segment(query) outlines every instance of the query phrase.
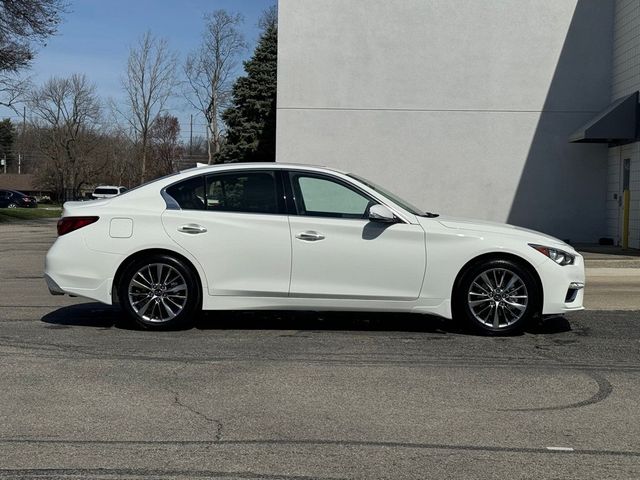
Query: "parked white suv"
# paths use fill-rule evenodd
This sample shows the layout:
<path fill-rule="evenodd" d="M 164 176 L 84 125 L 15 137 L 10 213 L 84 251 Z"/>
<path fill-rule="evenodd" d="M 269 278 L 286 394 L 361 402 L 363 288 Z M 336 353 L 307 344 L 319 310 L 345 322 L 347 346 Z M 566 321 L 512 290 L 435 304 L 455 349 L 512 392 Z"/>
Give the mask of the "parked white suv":
<path fill-rule="evenodd" d="M 108 198 L 114 197 L 124 192 L 128 189 L 122 186 L 97 186 L 94 190 L 91 196 L 95 199 Z"/>

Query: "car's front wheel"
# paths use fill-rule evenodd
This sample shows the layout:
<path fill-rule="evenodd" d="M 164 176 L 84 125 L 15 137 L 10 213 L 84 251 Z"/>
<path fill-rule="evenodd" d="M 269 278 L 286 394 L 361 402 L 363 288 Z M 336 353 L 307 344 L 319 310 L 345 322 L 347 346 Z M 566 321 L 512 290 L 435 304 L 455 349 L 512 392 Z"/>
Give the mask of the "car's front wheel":
<path fill-rule="evenodd" d="M 157 254 L 135 260 L 127 266 L 121 277 L 118 288 L 118 294 L 122 308 L 136 324 L 145 329 L 162 330 L 188 327 L 193 321 L 198 312 L 200 304 L 199 284 L 192 269 L 182 261 L 169 255 Z"/>
<path fill-rule="evenodd" d="M 8 204 L 7 208 L 11 208 L 14 209 L 18 207 L 18 205 L 17 204 L 12 202 Z"/>
<path fill-rule="evenodd" d="M 522 329 L 535 314 L 539 304 L 539 293 L 537 283 L 531 273 L 519 264 L 510 260 L 501 259 L 481 262 L 471 267 L 465 271 L 458 284 L 454 297 L 454 316 L 465 321 L 475 329 L 482 332 L 490 334 L 513 332 Z"/>

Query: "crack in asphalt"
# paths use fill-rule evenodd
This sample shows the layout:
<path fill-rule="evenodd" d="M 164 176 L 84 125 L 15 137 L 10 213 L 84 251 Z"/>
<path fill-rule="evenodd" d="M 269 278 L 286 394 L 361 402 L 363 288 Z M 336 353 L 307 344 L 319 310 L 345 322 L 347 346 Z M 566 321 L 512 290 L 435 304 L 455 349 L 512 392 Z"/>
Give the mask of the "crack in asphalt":
<path fill-rule="evenodd" d="M 211 424 L 215 426 L 215 430 L 214 441 L 218 442 L 222 440 L 223 425 L 221 421 L 217 419 L 209 417 L 204 413 L 189 405 L 180 400 L 178 393 L 168 389 L 174 396 L 174 400 L 173 404 L 179 407 L 183 408 L 192 413 L 198 416 L 206 421 Z"/>
<path fill-rule="evenodd" d="M 203 412 L 187 404 L 180 399 L 180 395 L 177 391 L 167 387 L 166 390 L 173 395 L 173 405 L 184 409 L 196 415 L 215 427 L 214 441 L 218 442 L 222 439 L 223 429 L 223 424 L 221 420 L 210 417 Z M 190 365 L 186 362 L 183 362 L 173 370 L 172 375 L 178 381 L 180 371 L 185 369 Z"/>

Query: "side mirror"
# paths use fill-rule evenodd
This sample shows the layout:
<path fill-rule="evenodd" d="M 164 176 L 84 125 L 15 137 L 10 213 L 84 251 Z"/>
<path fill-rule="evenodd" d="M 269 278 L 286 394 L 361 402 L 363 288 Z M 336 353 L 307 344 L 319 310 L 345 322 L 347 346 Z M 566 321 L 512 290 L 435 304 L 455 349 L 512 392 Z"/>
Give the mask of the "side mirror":
<path fill-rule="evenodd" d="M 380 204 L 377 204 L 370 207 L 369 212 L 369 220 L 373 222 L 388 223 L 395 223 L 398 221 L 397 218 L 390 209 L 385 206 Z"/>

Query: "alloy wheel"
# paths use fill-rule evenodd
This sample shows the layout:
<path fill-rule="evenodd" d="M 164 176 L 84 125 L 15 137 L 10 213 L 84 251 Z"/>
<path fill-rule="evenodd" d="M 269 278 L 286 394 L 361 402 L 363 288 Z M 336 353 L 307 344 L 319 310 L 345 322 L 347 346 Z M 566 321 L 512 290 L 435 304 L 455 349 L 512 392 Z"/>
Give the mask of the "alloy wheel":
<path fill-rule="evenodd" d="M 163 263 L 152 263 L 142 267 L 134 273 L 128 286 L 128 299 L 133 310 L 143 321 L 154 323 L 163 323 L 172 320 L 182 312 L 187 304 L 188 296 L 188 290 L 187 283 L 183 275 L 173 266 Z"/>
<path fill-rule="evenodd" d="M 482 272 L 471 282 L 467 300 L 469 308 L 475 319 L 485 326 L 495 329 L 506 328 L 517 322 L 525 315 L 529 301 L 529 294 L 522 278 L 511 270 L 503 268 L 493 268 Z"/>

